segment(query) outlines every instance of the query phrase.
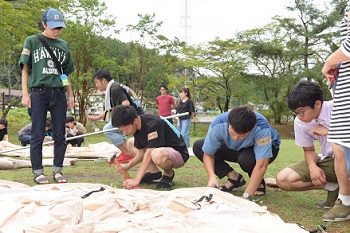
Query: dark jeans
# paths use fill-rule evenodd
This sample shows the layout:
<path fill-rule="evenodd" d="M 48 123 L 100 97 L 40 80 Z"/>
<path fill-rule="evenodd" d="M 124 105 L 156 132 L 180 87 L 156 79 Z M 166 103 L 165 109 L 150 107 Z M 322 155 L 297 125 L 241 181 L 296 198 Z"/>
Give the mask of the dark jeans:
<path fill-rule="evenodd" d="M 222 145 L 215 154 L 214 157 L 215 166 L 214 169 L 215 173 L 220 179 L 227 175 L 228 173 L 234 170 L 226 161 L 234 162 L 239 164 L 242 170 L 247 173 L 249 177 L 250 177 L 255 166 L 256 162 L 254 151 L 254 147 L 250 147 L 239 150 L 241 151 L 236 151 L 229 149 L 226 145 Z M 193 145 L 193 151 L 196 157 L 203 162 L 203 156 L 204 152 L 202 150 L 203 142 L 204 144 L 204 139 L 198 139 Z M 277 156 L 279 149 L 273 146 L 272 147 L 272 152 L 273 156 L 270 160 L 269 163 L 273 162 Z"/>
<path fill-rule="evenodd" d="M 24 145 L 30 144 L 31 136 L 32 135 L 19 135 L 18 138 L 23 146 Z"/>
<path fill-rule="evenodd" d="M 73 146 L 77 145 L 79 148 L 84 141 L 84 138 L 83 137 L 81 138 L 74 139 L 70 140 L 67 140 L 67 143 L 71 144 Z M 67 138 L 73 137 L 75 136 L 82 135 L 81 131 L 80 133 L 79 131 L 76 135 L 68 134 L 67 133 Z"/>
<path fill-rule="evenodd" d="M 42 159 L 42 145 L 45 135 L 47 112 L 50 111 L 51 115 L 51 122 L 53 131 L 54 149 L 54 162 L 53 160 L 54 170 L 62 169 L 67 143 L 66 145 L 65 134 L 66 120 L 67 102 L 65 88 L 41 88 L 31 88 L 31 113 L 32 123 L 30 147 L 30 152 L 33 174 L 39 174 L 43 172 Z"/>

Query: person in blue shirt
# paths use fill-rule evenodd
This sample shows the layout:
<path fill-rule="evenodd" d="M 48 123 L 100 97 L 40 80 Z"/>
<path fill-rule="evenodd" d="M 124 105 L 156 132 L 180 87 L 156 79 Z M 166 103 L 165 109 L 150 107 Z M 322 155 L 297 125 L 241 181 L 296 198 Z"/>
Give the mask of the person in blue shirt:
<path fill-rule="evenodd" d="M 274 161 L 278 154 L 280 143 L 280 138 L 276 130 L 271 126 L 263 115 L 253 111 L 245 106 L 238 106 L 227 112 L 220 115 L 211 123 L 206 138 L 197 140 L 193 146 L 193 151 L 196 157 L 203 162 L 208 175 L 208 181 L 207 186 L 212 187 L 220 187 L 216 176 L 220 179 L 227 176 L 228 180 L 220 189 L 228 192 L 236 188 L 243 186 L 246 182 L 243 176 L 234 170 L 226 161 L 238 163 L 243 171 L 247 173 L 250 178 L 250 180 L 242 196 L 246 199 L 252 200 L 252 195 L 264 195 L 266 192 L 265 182 L 263 178 L 269 164 Z"/>

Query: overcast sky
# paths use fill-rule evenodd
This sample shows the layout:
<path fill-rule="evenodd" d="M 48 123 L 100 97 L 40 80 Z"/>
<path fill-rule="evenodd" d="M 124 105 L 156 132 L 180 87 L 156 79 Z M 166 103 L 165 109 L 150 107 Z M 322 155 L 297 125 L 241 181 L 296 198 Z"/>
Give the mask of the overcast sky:
<path fill-rule="evenodd" d="M 291 5 L 292 0 L 186 0 L 104 0 L 109 8 L 107 12 L 117 17 L 117 26 L 122 32 L 115 37 L 125 42 L 138 39 L 130 33 L 125 31 L 126 24 L 136 25 L 139 20 L 138 13 L 143 14 L 151 14 L 155 13 L 155 18 L 156 22 L 163 21 L 162 27 L 159 29 L 159 33 L 171 39 L 175 37 L 185 40 L 186 36 L 185 29 L 186 13 L 185 2 L 187 2 L 187 42 L 191 44 L 196 44 L 213 40 L 216 36 L 222 39 L 232 38 L 235 32 L 257 27 L 262 26 L 270 22 L 272 17 L 276 15 L 286 16 L 286 14 L 290 14 L 286 9 L 286 5 Z M 315 4 L 323 4 L 324 0 L 314 0 Z"/>

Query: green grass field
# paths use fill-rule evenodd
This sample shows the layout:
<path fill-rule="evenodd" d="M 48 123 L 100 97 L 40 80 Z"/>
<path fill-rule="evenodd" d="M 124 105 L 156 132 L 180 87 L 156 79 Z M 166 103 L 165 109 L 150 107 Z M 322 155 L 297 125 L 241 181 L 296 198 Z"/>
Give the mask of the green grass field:
<path fill-rule="evenodd" d="M 341 233 L 350 232 L 350 221 L 338 223 L 327 223 L 322 221 L 322 216 L 325 210 L 316 208 L 315 205 L 319 200 L 325 200 L 326 196 L 326 192 L 322 190 L 315 190 L 303 192 L 287 192 L 279 189 L 267 187 L 267 192 L 265 196 L 259 198 L 263 201 L 262 205 L 266 206 L 268 210 L 279 215 L 285 222 L 295 223 L 299 223 L 309 230 L 320 224 L 327 226 L 327 232 Z M 85 182 L 106 184 L 118 188 L 122 188 L 123 177 L 115 171 L 114 167 L 108 167 L 105 162 L 85 161 L 79 161 L 73 166 L 64 168 L 64 173 L 70 182 Z M 303 159 L 303 153 L 301 148 L 295 146 L 293 139 L 288 139 L 291 129 L 289 125 L 286 130 L 280 129 L 283 140 L 282 141 L 280 152 L 276 160 L 270 165 L 264 178 L 275 177 L 278 172 L 290 164 L 299 160 Z M 190 157 L 184 167 L 176 170 L 175 183 L 175 188 L 206 186 L 207 180 L 207 175 L 202 163 L 194 157 Z M 30 168 L 23 168 L 21 169 L 4 170 L 0 172 L 0 179 L 10 180 L 23 183 L 31 186 L 35 185 Z M 191 131 L 191 144 L 206 132 L 207 125 L 196 125 L 196 132 Z M 9 132 L 10 141 L 15 144 L 20 144 L 15 134 L 21 126 L 9 124 Z M 90 143 L 95 143 L 103 141 L 107 141 L 103 134 L 87 137 L 84 146 L 86 146 Z M 239 196 L 243 194 L 246 185 L 234 191 L 231 194 Z M 52 183 L 51 168 L 46 168 L 46 173 Z M 141 185 L 140 188 L 154 189 L 156 185 Z M 242 172 L 238 165 L 232 163 L 232 167 L 238 172 Z M 138 166 L 130 171 L 131 176 L 135 176 Z M 219 183 L 223 184 L 226 180 L 222 179 Z M 243 173 L 245 179 L 248 180 L 248 176 Z M 89 132 L 93 132 L 92 128 L 88 127 Z M 103 125 L 98 125 L 101 130 Z"/>

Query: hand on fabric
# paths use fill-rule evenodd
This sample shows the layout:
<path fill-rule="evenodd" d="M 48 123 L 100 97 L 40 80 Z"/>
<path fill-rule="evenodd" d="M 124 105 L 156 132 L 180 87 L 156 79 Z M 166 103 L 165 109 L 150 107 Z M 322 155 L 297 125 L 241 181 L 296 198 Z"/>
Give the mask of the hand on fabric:
<path fill-rule="evenodd" d="M 125 180 L 123 183 L 123 186 L 127 189 L 132 189 L 134 187 L 139 185 L 139 181 L 138 183 L 135 179 L 127 179 L 129 180 Z"/>
<path fill-rule="evenodd" d="M 215 177 L 211 178 L 209 176 L 207 186 L 210 187 L 214 187 L 215 188 L 219 187 L 218 181 Z"/>

